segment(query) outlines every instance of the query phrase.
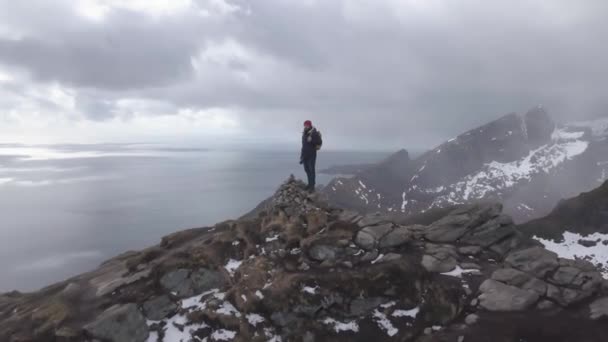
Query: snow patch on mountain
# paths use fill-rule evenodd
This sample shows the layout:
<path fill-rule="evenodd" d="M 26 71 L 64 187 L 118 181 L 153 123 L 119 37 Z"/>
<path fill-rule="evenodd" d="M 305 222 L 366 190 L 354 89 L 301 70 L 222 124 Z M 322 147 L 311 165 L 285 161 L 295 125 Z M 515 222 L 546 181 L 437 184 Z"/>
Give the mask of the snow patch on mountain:
<path fill-rule="evenodd" d="M 527 156 L 519 160 L 504 163 L 493 161 L 485 165 L 481 171 L 467 176 L 462 180 L 449 187 L 449 193 L 438 197 L 433 202 L 431 207 L 436 207 L 445 204 L 458 204 L 471 200 L 484 198 L 488 194 L 499 192 L 529 180 L 541 173 L 549 173 L 563 163 L 585 152 L 589 145 L 588 141 L 582 140 L 585 132 L 577 131 L 573 132 L 566 129 L 557 129 L 552 135 L 552 142 L 529 152 Z"/>

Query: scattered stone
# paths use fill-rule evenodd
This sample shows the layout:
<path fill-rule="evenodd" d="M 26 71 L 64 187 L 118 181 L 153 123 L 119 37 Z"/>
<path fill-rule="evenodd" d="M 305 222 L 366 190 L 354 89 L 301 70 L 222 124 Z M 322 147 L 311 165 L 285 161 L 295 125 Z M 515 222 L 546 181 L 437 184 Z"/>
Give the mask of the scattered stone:
<path fill-rule="evenodd" d="M 423 255 L 421 263 L 422 265 L 427 271 L 435 273 L 444 273 L 452 271 L 457 265 L 457 261 L 453 257 L 449 256 L 442 260 L 430 255 Z"/>
<path fill-rule="evenodd" d="M 484 281 L 480 287 L 481 294 L 479 297 L 481 306 L 490 311 L 521 311 L 531 307 L 539 300 L 539 295 L 533 291 L 523 290 L 516 287 L 507 285 L 489 278 L 488 280 Z"/>
<path fill-rule="evenodd" d="M 383 223 L 389 222 L 390 220 L 389 218 L 384 215 L 378 213 L 374 214 L 370 214 L 366 215 L 357 222 L 358 227 L 364 227 L 377 225 Z"/>
<path fill-rule="evenodd" d="M 465 323 L 468 325 L 472 325 L 478 322 L 479 318 L 479 316 L 475 314 L 468 314 L 465 319 Z"/>
<path fill-rule="evenodd" d="M 216 288 L 222 288 L 224 285 L 224 280 L 220 272 L 202 268 L 191 272 L 189 269 L 179 269 L 165 274 L 160 280 L 160 285 L 170 293 L 180 298 L 184 298 Z"/>
<path fill-rule="evenodd" d="M 373 250 L 371 251 L 366 253 L 361 257 L 361 261 L 364 262 L 370 262 L 374 260 L 378 257 L 379 253 L 378 250 Z"/>
<path fill-rule="evenodd" d="M 460 264 L 461 268 L 465 269 L 466 270 L 481 270 L 482 268 L 481 266 L 475 263 L 467 262 L 465 262 Z"/>
<path fill-rule="evenodd" d="M 590 318 L 594 320 L 601 319 L 599 318 L 605 317 L 603 316 L 608 317 L 608 297 L 598 299 L 591 303 L 589 307 L 590 311 Z"/>
<path fill-rule="evenodd" d="M 349 210 L 343 210 L 337 218 L 341 221 L 347 222 L 354 223 L 360 219 L 361 218 L 357 212 Z"/>
<path fill-rule="evenodd" d="M 556 306 L 556 304 L 548 300 L 542 300 L 537 304 L 537 308 L 540 310 L 550 310 L 555 308 Z"/>
<path fill-rule="evenodd" d="M 91 337 L 102 340 L 106 340 L 114 342 L 142 342 L 146 341 L 149 335 L 148 326 L 144 317 L 139 311 L 135 304 L 128 304 L 124 305 L 114 305 L 105 311 L 94 321 L 83 328 Z"/>
<path fill-rule="evenodd" d="M 326 261 L 335 261 L 337 257 L 340 250 L 338 247 L 328 245 L 318 244 L 319 245 L 314 245 L 309 249 L 308 254 L 311 259 L 321 262 Z"/>
<path fill-rule="evenodd" d="M 462 247 L 458 248 L 458 253 L 467 256 L 475 256 L 482 252 L 482 248 L 478 246 L 464 246 L 466 247 Z"/>
<path fill-rule="evenodd" d="M 397 247 L 402 245 L 408 242 L 412 239 L 412 233 L 405 227 L 397 227 L 392 231 L 387 234 L 383 237 L 381 239 L 378 245 L 379 248 L 386 248 Z"/>
<path fill-rule="evenodd" d="M 170 300 L 168 296 L 164 295 L 146 301 L 143 305 L 143 310 L 146 317 L 151 320 L 158 321 L 164 319 L 177 310 L 177 304 Z"/>
<path fill-rule="evenodd" d="M 547 250 L 541 247 L 534 247 L 509 254 L 505 260 L 507 264 L 512 266 L 512 267 L 536 276 L 542 278 L 548 273 L 555 270 L 559 265 L 556 253 Z"/>
<path fill-rule="evenodd" d="M 592 247 L 596 246 L 598 242 L 597 241 L 589 240 L 580 239 L 577 243 L 585 247 Z"/>

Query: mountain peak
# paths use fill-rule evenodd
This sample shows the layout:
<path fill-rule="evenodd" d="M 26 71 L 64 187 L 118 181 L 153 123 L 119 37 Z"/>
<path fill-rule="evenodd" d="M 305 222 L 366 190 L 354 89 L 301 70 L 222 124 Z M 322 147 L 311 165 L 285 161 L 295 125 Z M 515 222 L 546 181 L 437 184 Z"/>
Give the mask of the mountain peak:
<path fill-rule="evenodd" d="M 525 135 L 530 143 L 534 145 L 538 145 L 543 144 L 550 140 L 552 134 L 556 126 L 547 111 L 540 105 L 531 109 L 524 115 L 523 120 L 522 128 L 525 132 Z"/>

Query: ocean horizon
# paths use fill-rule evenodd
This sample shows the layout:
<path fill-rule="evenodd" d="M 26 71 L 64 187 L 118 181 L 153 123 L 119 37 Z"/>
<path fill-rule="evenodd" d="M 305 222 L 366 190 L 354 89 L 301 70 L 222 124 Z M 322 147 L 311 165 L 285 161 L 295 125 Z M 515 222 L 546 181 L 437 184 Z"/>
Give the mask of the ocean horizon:
<path fill-rule="evenodd" d="M 284 151 L 229 149 L 213 149 L 153 144 L 38 145 L 0 144 L 0 211 L 5 220 L 0 232 L 0 292 L 15 290 L 30 291 L 95 268 L 102 261 L 129 250 L 136 250 L 159 243 L 161 237 L 183 229 L 208 226 L 243 215 L 273 193 L 280 184 L 291 174 L 303 179 L 305 175 L 299 163 L 299 150 Z M 318 170 L 335 165 L 369 163 L 378 161 L 387 156 L 390 152 L 321 151 L 318 160 Z M 325 184 L 335 176 L 318 174 L 318 184 Z"/>

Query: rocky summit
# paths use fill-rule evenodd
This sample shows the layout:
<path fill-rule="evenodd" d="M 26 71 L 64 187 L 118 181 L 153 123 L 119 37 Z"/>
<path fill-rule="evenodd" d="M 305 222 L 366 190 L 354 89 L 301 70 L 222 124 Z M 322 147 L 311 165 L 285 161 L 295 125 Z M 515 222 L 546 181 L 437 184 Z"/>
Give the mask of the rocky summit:
<path fill-rule="evenodd" d="M 280 186 L 276 194 L 244 218 L 220 223 L 212 227 L 186 230 L 164 237 L 160 244 L 137 252 L 128 252 L 105 262 L 97 269 L 33 293 L 7 293 L 0 296 L 0 342 L 83 341 L 133 342 L 242 341 L 448 341 L 452 342 L 523 341 L 608 341 L 608 285 L 595 266 L 587 261 L 563 259 L 520 231 L 497 203 L 481 203 L 457 206 L 427 213 L 424 217 L 399 219 L 381 214 L 366 214 L 330 207 L 322 195 L 311 195 L 304 191 L 304 184 L 292 178 Z"/>

